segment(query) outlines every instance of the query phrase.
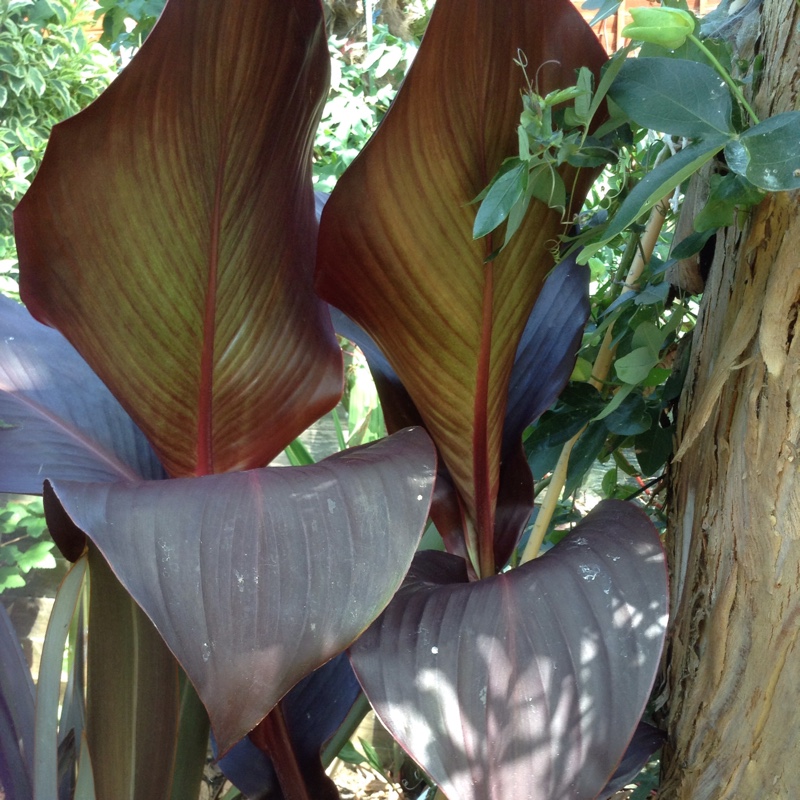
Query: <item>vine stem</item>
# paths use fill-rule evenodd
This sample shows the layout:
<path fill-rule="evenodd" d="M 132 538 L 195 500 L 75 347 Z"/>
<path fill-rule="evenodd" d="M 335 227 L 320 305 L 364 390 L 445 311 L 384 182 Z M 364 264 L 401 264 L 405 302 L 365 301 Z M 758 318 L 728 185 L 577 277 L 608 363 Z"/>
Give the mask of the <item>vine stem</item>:
<path fill-rule="evenodd" d="M 734 94 L 737 99 L 746 110 L 755 124 L 759 124 L 759 119 L 745 98 L 741 90 L 724 67 L 720 63 L 709 49 L 704 45 L 700 39 L 691 33 L 688 37 L 701 51 L 705 55 Z"/>
<path fill-rule="evenodd" d="M 530 561 L 538 556 L 566 481 L 570 457 L 573 448 L 587 426 L 586 425 L 563 445 L 559 458 L 551 476 L 549 485 L 533 526 L 529 539 L 520 559 L 520 564 Z M 634 243 L 636 250 L 625 280 L 626 290 L 631 291 L 641 276 L 652 255 L 655 246 L 666 219 L 666 215 L 673 192 L 671 190 L 652 210 L 643 234 L 639 241 Z M 613 342 L 613 325 L 609 325 L 592 369 L 592 376 L 589 383 L 600 391 L 605 384 L 615 356 L 616 346 Z"/>

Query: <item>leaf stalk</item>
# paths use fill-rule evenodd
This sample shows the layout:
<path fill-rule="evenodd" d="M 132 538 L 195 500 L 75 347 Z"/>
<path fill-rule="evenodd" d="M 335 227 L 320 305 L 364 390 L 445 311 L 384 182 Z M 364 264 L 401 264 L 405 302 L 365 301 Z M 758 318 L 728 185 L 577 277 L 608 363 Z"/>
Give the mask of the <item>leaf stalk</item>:
<path fill-rule="evenodd" d="M 704 45 L 700 39 L 693 34 L 687 36 L 706 57 L 714 67 L 733 93 L 737 100 L 747 111 L 756 126 L 760 123 L 759 119 L 745 98 L 739 86 L 737 85 L 728 72 L 720 63 L 710 50 Z"/>
<path fill-rule="evenodd" d="M 538 556 L 566 481 L 571 452 L 587 426 L 585 425 L 570 439 L 563 446 L 556 465 L 550 478 L 550 483 L 538 513 L 528 542 L 520 559 L 520 565 Z M 652 210 L 643 234 L 630 240 L 628 247 L 634 249 L 623 291 L 632 291 L 650 259 L 663 227 L 673 191 L 670 191 Z M 590 384 L 601 392 L 609 374 L 616 352 L 612 324 L 608 327 L 593 366 Z M 623 265 L 628 259 L 629 248 L 622 258 Z"/>

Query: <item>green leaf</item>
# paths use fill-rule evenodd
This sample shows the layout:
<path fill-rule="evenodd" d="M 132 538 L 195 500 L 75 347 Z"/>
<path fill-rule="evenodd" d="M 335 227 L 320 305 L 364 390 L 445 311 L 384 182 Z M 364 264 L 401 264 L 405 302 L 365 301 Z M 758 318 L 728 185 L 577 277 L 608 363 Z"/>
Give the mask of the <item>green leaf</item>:
<path fill-rule="evenodd" d="M 723 149 L 729 138 L 727 134 L 715 134 L 700 142 L 690 145 L 668 159 L 648 174 L 637 184 L 624 201 L 600 240 L 584 248 L 578 259 L 579 263 L 584 263 L 608 242 L 623 231 L 648 211 L 670 191 L 679 185 Z"/>
<path fill-rule="evenodd" d="M 519 199 L 514 205 L 509 213 L 503 247 L 507 245 L 512 237 L 521 226 L 530 203 L 530 198 L 526 195 Z"/>
<path fill-rule="evenodd" d="M 33 756 L 34 788 L 34 798 L 58 798 L 57 783 L 58 707 L 64 649 L 71 621 L 76 610 L 87 568 L 87 557 L 82 557 L 70 570 L 58 591 L 48 623 L 42 654 L 37 688 L 35 734 L 35 744 Z"/>
<path fill-rule="evenodd" d="M 590 380 L 592 372 L 592 363 L 584 357 L 577 357 L 575 365 L 570 380 L 575 381 L 587 382 Z"/>
<path fill-rule="evenodd" d="M 581 67 L 578 74 L 577 87 L 582 91 L 575 97 L 574 106 L 574 113 L 577 120 L 582 124 L 587 125 L 590 121 L 590 111 L 592 96 L 593 77 L 591 71 L 585 67 Z"/>
<path fill-rule="evenodd" d="M 31 67 L 27 73 L 26 80 L 33 89 L 37 96 L 40 97 L 44 94 L 46 87 L 45 81 L 40 71 L 36 67 Z"/>
<path fill-rule="evenodd" d="M 563 179 L 550 164 L 544 164 L 531 171 L 528 181 L 527 192 L 528 196 L 535 198 L 546 204 L 549 208 L 563 209 L 566 202 L 566 190 Z"/>
<path fill-rule="evenodd" d="M 572 100 L 579 96 L 583 90 L 576 85 L 548 93 L 544 99 L 546 105 L 553 106 Z"/>
<path fill-rule="evenodd" d="M 84 732 L 81 737 L 81 743 L 74 797 L 74 800 L 95 800 L 95 787 L 91 761 L 86 735 Z"/>
<path fill-rule="evenodd" d="M 285 448 L 284 452 L 288 460 L 292 466 L 307 466 L 316 462 L 300 439 L 296 439 Z"/>
<path fill-rule="evenodd" d="M 586 0 L 582 6 L 582 10 L 593 10 L 597 9 L 597 12 L 589 24 L 594 26 L 609 17 L 615 14 L 622 4 L 622 0 Z"/>
<path fill-rule="evenodd" d="M 642 388 L 660 386 L 672 375 L 672 370 L 662 367 L 655 366 L 650 372 L 645 380 L 641 384 Z"/>
<path fill-rule="evenodd" d="M 364 755 L 356 749 L 352 742 L 346 741 L 338 754 L 338 758 L 346 763 L 355 764 L 359 764 L 365 761 Z"/>
<path fill-rule="evenodd" d="M 0 566 L 0 593 L 6 589 L 17 588 L 21 588 L 25 586 L 25 581 L 19 572 L 16 567 L 12 567 Z"/>
<path fill-rule="evenodd" d="M 601 421 L 593 421 L 581 435 L 573 449 L 568 469 L 567 478 L 564 489 L 564 497 L 569 497 L 579 488 L 586 474 L 604 447 L 608 434 L 605 423 Z"/>
<path fill-rule="evenodd" d="M 709 58 L 709 52 L 729 73 L 731 69 L 731 45 L 727 42 L 720 40 L 705 39 L 702 44 L 707 52 L 702 49 L 691 39 L 687 39 L 679 48 L 669 49 L 659 45 L 646 43 L 640 48 L 638 58 L 645 58 L 659 57 L 680 60 L 700 62 L 716 69 L 715 65 Z"/>
<path fill-rule="evenodd" d="M 370 766 L 379 773 L 383 775 L 383 765 L 379 756 L 376 750 L 371 743 L 360 737 L 358 738 L 366 757 L 366 759 Z"/>
<path fill-rule="evenodd" d="M 637 384 L 646 379 L 650 371 L 658 363 L 658 357 L 653 355 L 649 347 L 638 347 L 626 355 L 618 359 L 615 363 L 615 371 L 620 380 L 628 384 Z"/>
<path fill-rule="evenodd" d="M 711 189 L 707 202 L 695 218 L 693 224 L 695 231 L 700 232 L 712 231 L 733 224 L 737 210 L 750 207 L 760 202 L 764 196 L 764 192 L 752 184 L 747 178 L 735 173 L 729 173 L 723 176 L 713 174 L 710 181 Z M 674 257 L 687 257 L 677 255 L 673 252 Z"/>
<path fill-rule="evenodd" d="M 204 764 L 207 751 L 210 727 L 209 717 L 195 689 L 184 672 L 180 669 L 179 676 L 180 710 L 178 721 L 178 733 L 175 748 L 175 768 L 172 776 L 170 800 L 183 800 L 192 796 L 202 781 Z"/>
<path fill-rule="evenodd" d="M 800 111 L 791 111 L 771 117 L 743 133 L 736 140 L 729 142 L 725 148 L 726 161 L 733 171 L 745 177 L 754 185 L 766 191 L 788 191 L 800 188 Z"/>
<path fill-rule="evenodd" d="M 622 404 L 606 417 L 605 422 L 607 428 L 611 433 L 623 436 L 629 436 L 643 433 L 651 427 L 652 421 L 640 393 L 627 395 Z"/>
<path fill-rule="evenodd" d="M 627 55 L 631 48 L 630 46 L 615 53 L 603 70 L 601 78 L 589 109 L 589 119 L 593 118 L 608 93 L 610 88 L 627 60 Z M 595 135 L 601 135 L 598 130 Z"/>
<path fill-rule="evenodd" d="M 641 306 L 652 305 L 665 302 L 669 293 L 670 286 L 666 281 L 658 284 L 649 284 L 633 298 L 634 305 Z"/>
<path fill-rule="evenodd" d="M 499 226 L 508 216 L 512 208 L 524 195 L 528 167 L 526 163 L 519 161 L 510 169 L 499 176 L 489 189 L 479 208 L 473 227 L 473 238 L 477 239 L 485 236 Z"/>
<path fill-rule="evenodd" d="M 20 553 L 17 565 L 22 572 L 27 573 L 33 568 L 44 569 L 51 569 L 55 567 L 56 563 L 51 551 L 55 545 L 53 541 L 40 541 Z"/>
<path fill-rule="evenodd" d="M 179 733 L 180 700 L 178 667 L 173 656 L 151 622 L 119 582 L 96 547 L 90 546 L 88 555 L 91 586 L 89 594 L 89 615 L 91 626 L 87 654 L 87 714 L 86 729 L 98 797 L 119 800 L 170 800 Z M 194 601 L 202 602 L 197 594 Z"/>
<path fill-rule="evenodd" d="M 601 483 L 601 488 L 602 496 L 606 498 L 613 497 L 614 491 L 616 489 L 618 472 L 617 468 L 615 467 L 606 472 Z"/>
<path fill-rule="evenodd" d="M 643 475 L 649 476 L 654 475 L 660 471 L 673 451 L 673 437 L 675 430 L 674 426 L 663 428 L 655 420 L 648 430 L 636 436 L 634 444 L 637 459 Z"/>
<path fill-rule="evenodd" d="M 667 58 L 640 58 L 626 60 L 608 94 L 632 120 L 643 127 L 675 135 L 694 138 L 716 133 L 732 134 L 731 116 L 732 102 L 730 91 L 716 72 L 705 64 Z"/>
<path fill-rule="evenodd" d="M 615 411 L 636 387 L 634 384 L 623 384 L 616 392 L 606 407 L 599 413 L 595 416 L 593 421 L 596 422 L 603 420 Z"/>
<path fill-rule="evenodd" d="M 716 232 L 716 227 L 698 232 L 694 232 L 682 240 L 678 245 L 674 247 L 671 253 L 671 257 L 676 260 L 686 259 L 694 255 L 702 250 L 706 243 Z"/>
<path fill-rule="evenodd" d="M 531 159 L 530 142 L 526 129 L 523 125 L 519 125 L 517 129 L 518 137 L 519 159 L 523 161 L 527 161 Z"/>
<path fill-rule="evenodd" d="M 632 344 L 633 348 L 646 347 L 652 354 L 657 357 L 659 353 L 664 340 L 664 334 L 660 328 L 651 322 L 646 321 L 639 324 L 635 330 L 632 340 Z"/>

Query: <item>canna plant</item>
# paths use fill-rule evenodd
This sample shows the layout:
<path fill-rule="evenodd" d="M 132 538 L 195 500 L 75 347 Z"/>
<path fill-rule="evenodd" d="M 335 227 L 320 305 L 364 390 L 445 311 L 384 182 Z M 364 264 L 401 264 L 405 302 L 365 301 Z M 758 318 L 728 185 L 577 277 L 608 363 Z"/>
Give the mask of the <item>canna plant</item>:
<path fill-rule="evenodd" d="M 660 657 L 665 625 L 666 573 L 659 538 L 643 512 L 622 502 L 605 502 L 546 556 L 509 570 L 533 507 L 533 482 L 520 444 L 524 429 L 551 405 L 570 376 L 588 312 L 588 271 L 568 258 L 556 266 L 552 250 L 562 215 L 535 199 L 509 244 L 472 237 L 478 195 L 518 145 L 515 129 L 523 80 L 514 58 L 524 51 L 542 95 L 573 85 L 581 66 L 598 76 L 606 55 L 568 0 L 438 0 L 417 58 L 377 133 L 340 180 L 317 220 L 311 177 L 312 143 L 327 89 L 328 57 L 319 0 L 172 0 L 133 61 L 93 105 L 54 129 L 41 170 L 14 215 L 24 311 L 10 301 L 1 305 L 0 489 L 44 493 L 48 527 L 60 550 L 91 576 L 85 737 L 75 790 L 86 791 L 89 756 L 97 798 L 196 797 L 210 723 L 223 764 L 248 796 L 307 799 L 338 796 L 320 763 L 319 749 L 341 723 L 361 688 L 383 723 L 449 799 L 607 797 L 657 744 L 639 724 Z M 267 467 L 308 425 L 335 405 L 342 391 L 341 353 L 333 329 L 362 346 L 378 385 L 390 437 L 303 467 Z M 56 764 L 38 746 L 0 764 L 36 797 L 58 797 Z M 567 215 L 577 211 L 595 173 L 563 164 L 558 172 L 569 192 Z M 23 714 L 0 718 L 2 741 L 30 741 Z M 447 551 L 415 553 L 430 513 Z M 81 714 L 69 729 L 83 741 Z"/>

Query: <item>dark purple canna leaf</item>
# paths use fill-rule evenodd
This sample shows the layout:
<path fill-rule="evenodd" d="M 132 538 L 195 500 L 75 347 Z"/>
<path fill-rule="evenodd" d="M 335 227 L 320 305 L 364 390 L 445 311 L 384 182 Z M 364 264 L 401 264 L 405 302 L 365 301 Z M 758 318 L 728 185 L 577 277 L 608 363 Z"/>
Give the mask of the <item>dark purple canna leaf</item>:
<path fill-rule="evenodd" d="M 320 751 L 326 742 L 341 725 L 360 692 L 360 687 L 346 655 L 342 653 L 303 679 L 283 699 L 280 704 L 303 777 L 309 792 L 317 800 L 340 797 L 333 783 L 327 776 L 320 760 Z M 284 796 L 270 759 L 246 736 L 217 763 L 221 770 L 247 797 L 258 797 L 264 800 L 283 800 Z"/>
<path fill-rule="evenodd" d="M 495 563 L 500 567 L 508 563 L 533 509 L 533 479 L 520 441 L 524 430 L 552 405 L 567 383 L 574 367 L 584 328 L 589 316 L 589 269 L 576 264 L 572 256 L 559 263 L 544 284 L 524 330 L 518 347 L 510 380 L 502 447 L 503 454 L 496 517 L 494 544 Z"/>
<path fill-rule="evenodd" d="M 625 752 L 648 699 L 663 644 L 667 598 L 664 554 L 657 533 L 645 514 L 630 504 L 608 500 L 584 519 L 568 537 L 546 555 L 512 571 L 467 584 L 464 561 L 445 553 L 419 553 L 403 586 L 379 620 L 349 649 L 354 668 L 377 714 L 399 742 L 442 789 L 446 796 L 463 800 L 588 800 L 599 794 Z"/>
<path fill-rule="evenodd" d="M 313 138 L 328 88 L 329 62 L 320 0 L 240 0 L 233 5 L 215 0 L 169 0 L 155 28 L 129 65 L 102 96 L 81 113 L 54 128 L 40 171 L 15 213 L 15 231 L 20 257 L 21 295 L 36 318 L 62 330 L 147 435 L 170 475 L 182 477 L 264 466 L 315 419 L 334 406 L 342 390 L 341 357 L 325 307 L 312 292 L 317 229 L 310 169 Z"/>
<path fill-rule="evenodd" d="M 509 384 L 507 409 L 503 432 L 505 450 L 519 447 L 524 429 L 538 419 L 555 401 L 567 383 L 574 367 L 583 332 L 590 313 L 589 294 L 589 268 L 575 264 L 575 258 L 571 256 L 559 263 L 545 281 L 522 335 L 517 351 Z"/>
<path fill-rule="evenodd" d="M 597 796 L 597 800 L 609 800 L 633 780 L 641 771 L 653 754 L 665 744 L 667 737 L 664 732 L 647 723 L 640 722 L 627 748 L 624 756 L 610 780 L 601 793 Z"/>
<path fill-rule="evenodd" d="M 121 581 L 154 624 L 187 673 L 208 711 L 222 754 L 250 731 L 298 681 L 351 644 L 386 606 L 402 580 L 421 536 L 429 509 L 435 466 L 435 449 L 423 429 L 409 429 L 367 447 L 356 448 L 306 468 L 272 468 L 200 478 L 131 484 L 86 484 L 61 481 L 45 487 L 45 506 L 50 532 L 64 550 L 87 534 L 96 544 Z"/>
<path fill-rule="evenodd" d="M 0 295 L 0 465 L 0 492 L 41 494 L 44 478 L 103 482 L 120 480 L 157 479 L 163 476 L 163 471 L 146 439 L 117 401 L 77 352 L 60 333 L 35 321 L 24 307 Z"/>

